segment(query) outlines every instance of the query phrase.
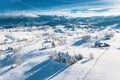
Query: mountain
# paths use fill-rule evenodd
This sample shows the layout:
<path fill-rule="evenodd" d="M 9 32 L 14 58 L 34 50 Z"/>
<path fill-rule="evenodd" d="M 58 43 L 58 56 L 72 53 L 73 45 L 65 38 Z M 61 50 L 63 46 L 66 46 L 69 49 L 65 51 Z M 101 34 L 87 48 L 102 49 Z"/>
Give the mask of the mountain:
<path fill-rule="evenodd" d="M 0 17 L 0 27 L 3 28 L 13 28 L 19 26 L 24 27 L 39 26 L 37 27 L 42 26 L 48 26 L 46 25 L 53 27 L 57 26 L 58 25 L 63 25 L 69 28 L 70 26 L 73 27 L 81 27 L 81 25 L 87 25 L 84 27 L 99 28 L 97 27 L 101 28 L 105 28 L 106 26 L 115 25 L 120 25 L 120 16 L 116 16 L 102 17 L 103 16 L 99 17 L 89 17 L 85 18 L 79 17 L 75 18 L 73 17 L 57 16 L 50 16 L 44 15 L 40 15 L 37 17 L 33 17 L 17 16 L 13 16 L 9 17 L 9 16 Z"/>

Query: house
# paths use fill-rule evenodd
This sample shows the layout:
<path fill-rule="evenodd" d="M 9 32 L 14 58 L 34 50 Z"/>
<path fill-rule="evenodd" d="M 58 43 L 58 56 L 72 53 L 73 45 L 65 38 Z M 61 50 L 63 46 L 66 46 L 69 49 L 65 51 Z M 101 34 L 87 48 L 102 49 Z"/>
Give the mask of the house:
<path fill-rule="evenodd" d="M 97 41 L 95 43 L 95 47 L 99 47 L 103 44 L 101 42 Z"/>
<path fill-rule="evenodd" d="M 51 54 L 49 58 L 55 61 L 63 63 L 67 63 L 71 58 L 71 56 L 67 53 L 60 52 L 56 53 L 56 52 L 52 54 Z"/>
<path fill-rule="evenodd" d="M 12 52 L 14 49 L 12 47 L 8 47 L 7 51 L 8 50 Z"/>
<path fill-rule="evenodd" d="M 81 54 L 76 55 L 72 55 L 68 54 L 68 51 L 67 53 L 61 52 L 56 53 L 56 52 L 52 54 L 48 57 L 54 61 L 62 63 L 70 64 L 71 65 L 75 63 L 83 58 Z"/>
<path fill-rule="evenodd" d="M 63 54 L 61 57 L 61 61 L 64 63 L 67 63 L 71 58 L 71 56 L 67 54 Z"/>
<path fill-rule="evenodd" d="M 95 42 L 95 47 L 109 47 L 110 45 L 106 43 L 102 43 L 98 41 Z"/>

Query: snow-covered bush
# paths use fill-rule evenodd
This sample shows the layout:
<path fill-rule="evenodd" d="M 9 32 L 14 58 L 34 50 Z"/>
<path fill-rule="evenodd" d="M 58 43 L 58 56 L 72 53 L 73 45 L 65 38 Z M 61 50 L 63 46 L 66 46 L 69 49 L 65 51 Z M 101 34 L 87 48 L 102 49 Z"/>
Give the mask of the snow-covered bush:
<path fill-rule="evenodd" d="M 16 54 L 15 61 L 15 63 L 10 67 L 13 68 L 14 68 L 22 64 L 23 63 L 22 56 L 18 54 Z"/>
<path fill-rule="evenodd" d="M 14 64 L 10 67 L 13 68 L 18 67 L 16 66 L 18 65 Z"/>
<path fill-rule="evenodd" d="M 112 38 L 114 35 L 114 33 L 112 32 L 109 32 L 105 33 L 105 38 L 108 39 Z"/>
<path fill-rule="evenodd" d="M 77 60 L 75 56 L 72 56 L 68 63 L 71 65 L 77 62 Z"/>
<path fill-rule="evenodd" d="M 76 55 L 75 56 L 77 60 L 80 60 L 84 57 L 80 54 Z"/>

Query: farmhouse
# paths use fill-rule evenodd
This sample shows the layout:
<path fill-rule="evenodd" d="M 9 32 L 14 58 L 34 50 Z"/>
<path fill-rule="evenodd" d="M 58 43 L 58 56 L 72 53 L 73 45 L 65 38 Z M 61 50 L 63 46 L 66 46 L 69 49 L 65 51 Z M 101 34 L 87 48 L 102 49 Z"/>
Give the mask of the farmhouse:
<path fill-rule="evenodd" d="M 110 45 L 106 43 L 102 43 L 98 41 L 95 42 L 95 47 L 109 47 Z"/>

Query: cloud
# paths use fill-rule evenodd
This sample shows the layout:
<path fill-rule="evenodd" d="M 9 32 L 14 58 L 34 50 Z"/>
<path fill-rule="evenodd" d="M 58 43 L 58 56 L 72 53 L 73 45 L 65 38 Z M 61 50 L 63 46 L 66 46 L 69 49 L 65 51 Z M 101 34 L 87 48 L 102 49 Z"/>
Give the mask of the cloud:
<path fill-rule="evenodd" d="M 12 15 L 12 16 L 14 15 L 19 16 L 17 15 L 22 15 L 34 17 L 38 17 L 38 15 L 53 15 L 64 16 L 79 17 L 84 17 L 99 16 L 113 16 L 120 15 L 120 1 L 118 0 L 98 0 L 94 1 L 82 3 L 66 4 L 68 5 L 54 7 L 51 9 L 45 11 L 45 10 L 34 9 L 32 12 L 32 10 L 30 11 L 18 11 L 5 13 L 4 15 Z M 18 2 L 22 0 L 14 0 L 13 1 L 17 2 L 15 1 L 19 1 Z M 72 1 L 70 0 L 68 0 L 68 1 Z M 78 1 L 80 0 L 75 0 Z M 60 0 L 62 1 L 64 0 L 62 0 Z M 66 2 L 67 0 L 65 0 Z"/>
<path fill-rule="evenodd" d="M 10 12 L 3 15 L 6 16 L 18 16 L 22 15 L 23 16 L 34 17 L 38 17 L 40 15 L 53 15 L 62 16 L 77 17 L 86 17 L 101 16 L 116 16 L 120 15 L 120 10 L 118 9 L 112 9 L 110 10 L 101 12 L 93 11 L 83 11 L 85 12 L 78 11 L 74 13 L 70 13 L 72 12 L 67 10 L 63 10 L 57 11 L 58 10 L 54 11 L 21 11 L 11 12 L 10 14 Z"/>

